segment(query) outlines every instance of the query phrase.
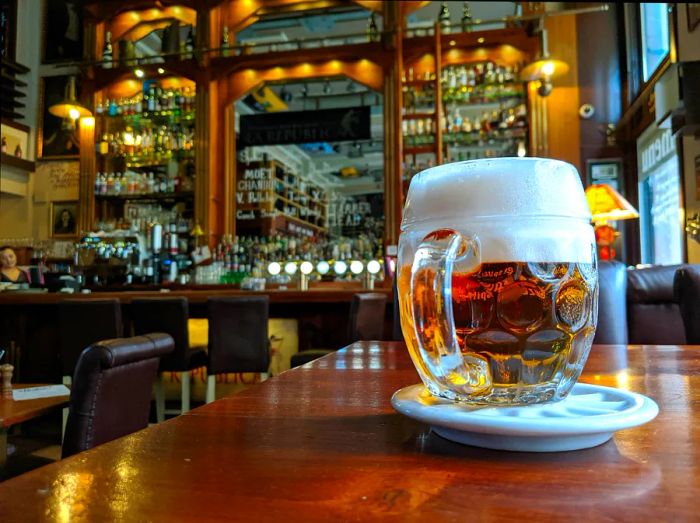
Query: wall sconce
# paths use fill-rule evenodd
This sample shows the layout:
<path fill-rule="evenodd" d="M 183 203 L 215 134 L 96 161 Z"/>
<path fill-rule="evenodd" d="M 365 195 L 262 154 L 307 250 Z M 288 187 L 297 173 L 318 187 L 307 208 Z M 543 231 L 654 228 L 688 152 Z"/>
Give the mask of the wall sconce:
<path fill-rule="evenodd" d="M 313 271 L 314 267 L 312 263 L 308 261 L 305 261 L 301 263 L 299 268 L 301 273 L 300 278 L 300 284 L 299 288 L 303 291 L 307 291 L 309 287 L 309 275 Z"/>
<path fill-rule="evenodd" d="M 552 79 L 566 74 L 569 70 L 569 66 L 566 62 L 550 57 L 548 49 L 548 43 L 547 32 L 544 28 L 544 21 L 541 17 L 539 20 L 539 31 L 541 38 L 541 52 L 537 59 L 533 62 L 525 66 L 521 71 L 520 76 L 522 80 L 527 82 L 538 81 L 539 85 L 537 91 L 540 96 L 545 97 L 552 93 L 553 88 Z"/>
<path fill-rule="evenodd" d="M 68 129 L 75 129 L 75 121 L 82 117 L 92 116 L 92 112 L 88 109 L 77 100 L 75 77 L 70 75 L 64 94 L 64 99 L 57 103 L 50 106 L 48 110 L 53 115 L 63 119 L 64 127 Z"/>

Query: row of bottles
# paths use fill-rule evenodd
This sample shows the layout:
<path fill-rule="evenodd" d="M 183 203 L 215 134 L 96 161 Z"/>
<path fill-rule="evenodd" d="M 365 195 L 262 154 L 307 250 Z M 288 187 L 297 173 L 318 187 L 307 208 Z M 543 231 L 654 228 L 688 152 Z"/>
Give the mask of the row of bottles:
<path fill-rule="evenodd" d="M 111 32 L 106 30 L 100 61 L 100 65 L 107 70 L 118 66 L 115 62 L 117 58 L 120 65 L 124 66 L 137 64 L 141 60 L 146 57 L 138 55 L 134 43 L 129 40 L 121 40 L 117 46 L 119 50 L 118 56 L 115 55 Z M 165 29 L 161 45 L 161 54 L 177 54 L 180 59 L 192 59 L 195 47 L 195 40 L 194 27 L 190 25 L 185 39 L 182 42 L 179 37 L 179 26 L 175 24 Z M 165 38 L 165 32 L 168 31 L 174 38 Z"/>
<path fill-rule="evenodd" d="M 147 85 L 147 81 L 144 85 L 144 91 L 133 97 L 108 98 L 98 103 L 95 110 L 96 114 L 113 117 L 149 114 L 180 114 L 193 111 L 195 107 L 195 91 L 189 87 L 179 88 L 162 88 L 153 82 Z"/>
<path fill-rule="evenodd" d="M 354 238 L 343 237 L 330 239 L 322 238 L 303 238 L 282 234 L 276 234 L 272 236 L 223 236 L 215 250 L 213 259 L 217 262 L 223 262 L 227 271 L 252 273 L 257 268 L 264 277 L 268 263 L 275 261 L 282 263 L 290 261 L 310 261 L 314 263 L 324 260 L 340 260 L 344 261 L 382 259 L 383 249 L 381 242 L 372 240 L 365 236 Z"/>
<path fill-rule="evenodd" d="M 524 103 L 517 106 L 507 108 L 501 104 L 500 110 L 484 111 L 480 117 L 471 118 L 467 116 L 463 117 L 459 108 L 442 115 L 441 120 L 441 127 L 444 134 L 472 133 L 489 133 L 511 129 L 521 129 L 527 127 L 527 111 Z M 423 118 L 416 118 L 404 119 L 402 123 L 402 130 L 405 142 L 409 146 L 432 144 L 434 140 L 435 125 L 433 116 Z"/>
<path fill-rule="evenodd" d="M 444 89 L 454 89 L 466 87 L 473 87 L 489 85 L 496 85 L 515 82 L 518 78 L 518 70 L 517 66 L 501 66 L 489 61 L 489 62 L 478 63 L 472 66 L 468 65 L 450 66 L 443 69 L 441 75 L 441 83 Z"/>
<path fill-rule="evenodd" d="M 149 127 L 138 132 L 128 126 L 124 131 L 112 133 L 103 133 L 101 140 L 97 143 L 97 152 L 102 155 L 124 155 L 144 157 L 149 157 L 176 151 L 191 151 L 194 147 L 194 127 L 188 127 L 180 125 L 169 127 L 164 125 L 159 127 Z"/>
<path fill-rule="evenodd" d="M 167 193 L 187 192 L 193 190 L 193 181 L 191 177 L 182 175 L 170 176 L 163 174 L 155 175 L 153 171 L 141 173 L 129 171 L 123 173 L 97 173 L 94 190 L 96 195 L 108 196 L 131 195 L 145 195 Z"/>

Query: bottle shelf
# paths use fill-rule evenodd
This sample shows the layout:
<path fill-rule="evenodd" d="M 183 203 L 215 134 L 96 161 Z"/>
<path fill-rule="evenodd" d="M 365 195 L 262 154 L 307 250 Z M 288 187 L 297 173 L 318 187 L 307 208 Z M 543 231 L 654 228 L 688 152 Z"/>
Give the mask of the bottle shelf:
<path fill-rule="evenodd" d="M 131 114 L 111 115 L 103 113 L 95 115 L 103 121 L 121 121 L 132 124 L 137 124 L 141 121 L 146 121 L 150 123 L 155 122 L 171 123 L 194 122 L 195 118 L 195 110 L 183 111 L 176 109 L 170 109 L 161 111 L 149 112 L 144 112 Z"/>
<path fill-rule="evenodd" d="M 194 200 L 194 191 L 183 191 L 181 192 L 169 192 L 159 193 L 137 194 L 128 194 L 108 195 L 96 194 L 94 199 L 104 201 L 113 201 L 117 202 L 124 201 L 143 201 L 147 200 L 154 201 L 173 201 Z"/>

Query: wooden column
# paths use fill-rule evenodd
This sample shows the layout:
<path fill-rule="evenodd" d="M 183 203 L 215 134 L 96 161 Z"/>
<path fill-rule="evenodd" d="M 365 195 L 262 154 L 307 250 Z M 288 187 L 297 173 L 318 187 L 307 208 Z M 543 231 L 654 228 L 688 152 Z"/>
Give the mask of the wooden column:
<path fill-rule="evenodd" d="M 81 234 L 93 229 L 94 211 L 95 202 L 94 199 L 94 194 L 96 163 L 95 150 L 95 118 L 91 116 L 81 118 L 79 122 L 80 169 L 79 190 L 79 207 L 78 230 Z"/>
<path fill-rule="evenodd" d="M 383 12 L 384 30 L 393 32 L 390 42 L 390 46 L 394 52 L 392 61 L 386 70 L 384 89 L 384 156 L 385 166 L 384 189 L 384 202 L 385 220 L 384 245 L 396 245 L 398 241 L 403 203 L 402 163 L 403 159 L 403 143 L 401 115 L 403 106 L 401 77 L 403 66 L 402 46 L 403 42 L 403 17 L 401 13 L 401 6 L 399 2 L 385 2 Z"/>

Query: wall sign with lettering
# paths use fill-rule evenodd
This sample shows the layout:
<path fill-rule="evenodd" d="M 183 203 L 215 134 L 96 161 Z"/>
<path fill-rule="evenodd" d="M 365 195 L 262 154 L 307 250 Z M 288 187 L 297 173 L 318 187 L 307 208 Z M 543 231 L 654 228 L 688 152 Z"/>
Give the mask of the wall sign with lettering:
<path fill-rule="evenodd" d="M 240 122 L 239 148 L 257 145 L 294 144 L 317 142 L 350 141 L 367 139 L 371 138 L 370 121 L 370 107 L 365 105 L 360 107 L 307 111 L 296 111 L 249 115 L 241 115 Z"/>

